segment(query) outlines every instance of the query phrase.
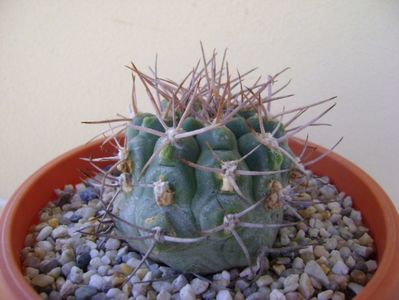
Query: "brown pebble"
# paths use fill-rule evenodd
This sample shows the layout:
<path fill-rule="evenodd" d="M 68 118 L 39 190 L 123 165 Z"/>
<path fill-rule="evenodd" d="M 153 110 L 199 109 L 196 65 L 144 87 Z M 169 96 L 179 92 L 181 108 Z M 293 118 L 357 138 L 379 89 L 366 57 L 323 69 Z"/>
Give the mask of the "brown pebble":
<path fill-rule="evenodd" d="M 324 273 L 327 274 L 330 272 L 330 268 L 326 265 L 324 264 L 322 264 L 320 265 Z"/>
<path fill-rule="evenodd" d="M 359 270 L 354 269 L 350 274 L 352 280 L 357 283 L 361 285 L 365 285 L 367 282 L 367 277 L 365 273 Z"/>
<path fill-rule="evenodd" d="M 126 278 L 123 274 L 114 274 L 112 278 L 112 286 L 118 286 L 124 282 Z"/>
<path fill-rule="evenodd" d="M 286 268 L 285 267 L 284 265 L 276 264 L 277 265 L 273 265 L 272 268 L 277 274 L 278 275 L 279 275 L 283 272 L 284 272 Z"/>

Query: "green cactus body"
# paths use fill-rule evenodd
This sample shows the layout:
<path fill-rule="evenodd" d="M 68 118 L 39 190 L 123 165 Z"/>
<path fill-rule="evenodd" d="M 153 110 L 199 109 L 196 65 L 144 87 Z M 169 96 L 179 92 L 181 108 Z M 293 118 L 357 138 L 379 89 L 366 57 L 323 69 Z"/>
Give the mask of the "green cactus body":
<path fill-rule="evenodd" d="M 227 124 L 194 136 L 180 139 L 174 143 L 169 143 L 167 139 L 142 131 L 129 128 L 126 135 L 130 163 L 132 167 L 131 174 L 134 184 L 133 190 L 120 192 L 114 204 L 114 213 L 131 224 L 150 229 L 159 227 L 165 235 L 182 238 L 194 238 L 203 236 L 205 232 L 223 224 L 226 215 L 238 213 L 261 200 L 265 200 L 270 193 L 270 184 L 274 180 L 285 186 L 288 180 L 288 172 L 271 175 L 249 176 L 237 175 L 235 181 L 242 195 L 231 186 L 222 173 L 209 172 L 194 168 L 186 163 L 187 161 L 210 168 L 221 168 L 221 162 L 237 161 L 258 146 L 256 150 L 237 164 L 237 170 L 262 171 L 288 170 L 292 167 L 290 161 L 277 150 L 272 150 L 264 145 L 260 145 L 256 135 L 260 132 L 259 123 L 253 112 L 245 112 L 232 118 Z M 151 254 L 152 259 L 160 261 L 180 271 L 206 274 L 249 264 L 246 255 L 231 232 L 223 230 L 210 235 L 204 240 L 193 243 L 177 243 L 167 242 L 157 243 Z M 234 229 L 246 247 L 253 264 L 262 246 L 272 247 L 277 234 L 277 228 L 250 228 L 238 227 Z M 281 224 L 283 220 L 282 205 L 270 207 L 263 203 L 240 219 L 239 221 L 262 224 Z M 125 222 L 116 221 L 117 229 L 124 235 L 131 246 L 139 251 L 144 252 L 151 246 L 152 239 L 138 240 L 133 237 L 145 237 L 148 233 L 130 226 Z M 150 114 L 139 114 L 132 120 L 132 124 L 165 132 L 155 116 Z M 188 117 L 182 125 L 181 133 L 197 130 L 203 127 L 202 122 L 193 117 Z M 265 132 L 272 132 L 278 122 L 264 120 Z M 144 167 L 154 152 L 162 149 L 143 172 Z M 284 129 L 282 125 L 276 133 L 276 137 L 284 136 Z M 290 151 L 286 143 L 281 143 L 281 147 Z M 152 185 L 158 181 L 157 189 Z"/>

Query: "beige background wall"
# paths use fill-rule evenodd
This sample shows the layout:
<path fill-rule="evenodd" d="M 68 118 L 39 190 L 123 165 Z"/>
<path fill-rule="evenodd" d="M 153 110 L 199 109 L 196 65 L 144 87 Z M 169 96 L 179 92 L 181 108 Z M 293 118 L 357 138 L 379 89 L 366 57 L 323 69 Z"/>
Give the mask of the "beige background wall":
<path fill-rule="evenodd" d="M 399 204 L 399 186 L 397 182 L 399 143 L 398 139 L 399 33 L 399 1 L 155 1 L 1 1 L 0 3 L 0 151 L 1 155 L 0 198 L 9 197 L 15 188 L 36 169 L 59 154 L 90 139 L 101 128 L 81 125 L 80 121 L 114 116 L 116 112 L 126 113 L 130 97 L 131 81 L 129 71 L 122 66 L 134 60 L 142 69 L 153 63 L 155 54 L 159 53 L 159 71 L 167 77 L 181 79 L 200 56 L 199 40 L 203 41 L 209 53 L 215 47 L 221 52 L 228 46 L 230 65 L 245 70 L 259 65 L 258 74 L 273 74 L 288 66 L 293 68 L 283 78 L 294 79 L 289 90 L 297 96 L 287 104 L 287 108 L 337 95 L 339 104 L 324 120 L 334 124 L 333 128 L 312 128 L 311 140 L 326 146 L 332 145 L 341 135 L 345 137 L 337 152 L 352 160 L 370 173 Z M 142 110 L 149 109 L 148 103 L 141 97 Z"/>

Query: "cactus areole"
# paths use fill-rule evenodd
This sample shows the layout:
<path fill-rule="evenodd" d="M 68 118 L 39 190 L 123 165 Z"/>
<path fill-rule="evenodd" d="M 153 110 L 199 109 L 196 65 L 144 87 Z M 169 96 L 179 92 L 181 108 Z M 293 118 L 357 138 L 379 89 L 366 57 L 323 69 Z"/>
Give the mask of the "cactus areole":
<path fill-rule="evenodd" d="M 124 146 L 112 135 L 119 152 L 115 162 L 104 174 L 104 184 L 109 176 L 118 176 L 119 187 L 107 212 L 112 218 L 117 232 L 126 239 L 133 248 L 143 253 L 143 261 L 148 258 L 164 263 L 179 271 L 207 274 L 235 267 L 252 266 L 265 249 L 273 247 L 279 227 L 294 225 L 283 220 L 284 210 L 293 209 L 290 203 L 290 178 L 299 172 L 306 173 L 305 163 L 293 154 L 288 145 L 288 139 L 301 130 L 316 123 L 331 107 L 307 123 L 290 129 L 286 129 L 297 117 L 316 104 L 272 114 L 270 106 L 273 102 L 292 96 L 279 94 L 287 85 L 275 89 L 276 78 L 283 72 L 268 77 L 264 83 L 257 81 L 249 85 L 244 81 L 250 72 L 231 76 L 224 56 L 220 67 L 216 66 L 216 53 L 208 61 L 203 54 L 203 69 L 197 65 L 180 84 L 158 78 L 156 65 L 152 76 L 141 73 L 133 63 L 128 67 L 133 71 L 132 117 L 113 121 L 126 121 Z M 143 83 L 155 113 L 145 113 L 138 110 L 135 89 L 136 77 Z M 283 123 L 283 116 L 289 115 L 291 119 Z M 321 104 L 334 98 L 315 103 Z"/>

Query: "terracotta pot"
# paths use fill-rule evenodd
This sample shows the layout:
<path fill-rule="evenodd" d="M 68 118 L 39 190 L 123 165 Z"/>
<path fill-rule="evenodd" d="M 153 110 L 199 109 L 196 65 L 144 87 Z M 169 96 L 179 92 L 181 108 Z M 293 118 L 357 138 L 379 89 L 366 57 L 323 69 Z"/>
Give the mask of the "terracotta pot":
<path fill-rule="evenodd" d="M 58 157 L 44 166 L 26 180 L 18 189 L 11 198 L 1 216 L 0 231 L 0 298 L 9 300 L 16 299 L 41 299 L 31 286 L 26 282 L 21 271 L 20 252 L 23 247 L 25 237 L 31 225 L 38 222 L 38 211 L 54 198 L 54 189 L 62 187 L 66 184 L 74 184 L 80 182 L 78 169 L 88 169 L 88 164 L 80 160 L 79 157 L 100 155 L 101 151 L 98 142 L 76 148 Z M 336 154 L 331 154 L 310 168 L 317 174 L 329 176 L 338 189 L 353 197 L 354 206 L 362 212 L 365 224 L 369 227 L 376 244 L 378 262 L 379 266 L 372 279 L 356 299 L 398 299 L 399 291 L 399 217 L 396 209 L 389 198 L 379 185 L 363 171 L 349 161 Z M 296 153 L 301 150 L 302 141 L 294 140 L 290 143 Z M 327 150 L 319 146 L 313 156 L 317 156 Z M 111 149 L 105 147 L 105 151 L 111 152 Z"/>

